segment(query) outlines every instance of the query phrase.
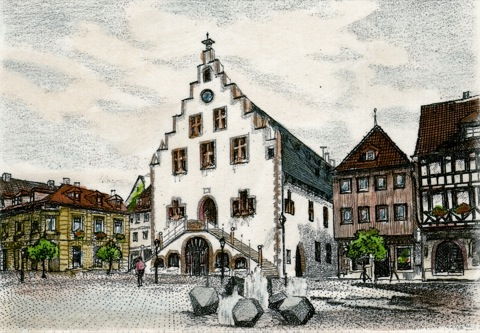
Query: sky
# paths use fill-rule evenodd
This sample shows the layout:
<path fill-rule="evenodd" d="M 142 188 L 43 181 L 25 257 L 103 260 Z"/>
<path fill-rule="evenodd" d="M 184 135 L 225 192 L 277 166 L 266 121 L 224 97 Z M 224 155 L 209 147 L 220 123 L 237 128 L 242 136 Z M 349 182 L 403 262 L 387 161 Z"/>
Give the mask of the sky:
<path fill-rule="evenodd" d="M 331 156 L 338 164 L 373 126 L 373 109 L 377 108 L 377 121 L 405 153 L 413 155 L 421 105 L 460 98 L 465 90 L 478 95 L 479 10 L 480 2 L 472 1 L 215 1 L 93 0 L 4 0 L 1 5 L 0 26 L 1 45 L 0 92 L 0 172 L 9 172 L 15 178 L 43 181 L 54 179 L 58 184 L 64 176 L 106 193 L 115 188 L 125 199 L 138 175 L 148 175 L 150 159 L 166 132 L 171 130 L 171 116 L 180 112 L 180 100 L 189 96 L 189 82 L 194 81 L 206 31 L 215 41 L 214 48 L 228 75 L 254 103 L 282 123 L 315 151 L 320 152 L 320 146 L 327 146 Z"/>

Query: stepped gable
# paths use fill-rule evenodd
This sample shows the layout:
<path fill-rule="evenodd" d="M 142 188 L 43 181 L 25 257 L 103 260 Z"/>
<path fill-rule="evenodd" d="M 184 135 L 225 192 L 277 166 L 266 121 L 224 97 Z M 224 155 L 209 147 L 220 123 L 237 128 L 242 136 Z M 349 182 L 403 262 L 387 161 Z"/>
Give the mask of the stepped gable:
<path fill-rule="evenodd" d="M 421 106 L 421 111 L 418 135 L 415 151 L 415 156 L 420 156 L 432 153 L 440 149 L 444 149 L 458 141 L 461 133 L 461 123 L 475 122 L 479 122 L 478 114 L 480 110 L 480 105 L 478 96 L 470 98 L 431 104 Z M 472 142 L 477 140 L 466 140 Z"/>
<path fill-rule="evenodd" d="M 242 91 L 236 83 L 232 82 L 225 72 L 219 59 L 216 58 L 208 63 L 218 70 L 216 76 L 220 76 L 223 87 L 230 89 L 233 100 L 242 104 L 244 115 L 251 117 L 254 124 L 255 129 L 265 128 L 268 124 L 281 135 L 282 149 L 282 166 L 283 172 L 287 175 L 286 180 L 308 188 L 328 201 L 332 201 L 333 191 L 331 185 L 333 167 L 304 143 L 295 136 L 282 125 L 252 102 Z M 160 163 L 159 151 L 168 150 L 168 137 L 176 132 L 176 126 L 177 118 L 183 117 L 185 110 L 185 104 L 194 98 L 193 91 L 193 87 L 199 83 L 198 81 L 190 82 L 190 94 L 188 98 L 182 100 L 181 113 L 172 116 L 173 122 L 172 130 L 166 133 L 157 150 L 153 155 L 151 159 L 150 165 L 156 165 Z"/>
<path fill-rule="evenodd" d="M 338 172 L 358 170 L 365 169 L 382 168 L 406 165 L 410 163 L 408 157 L 391 139 L 383 130 L 379 125 L 375 125 L 372 129 L 362 140 L 345 158 L 335 169 Z M 364 157 L 367 150 L 372 150 L 375 152 L 376 156 L 374 160 L 366 160 Z"/>

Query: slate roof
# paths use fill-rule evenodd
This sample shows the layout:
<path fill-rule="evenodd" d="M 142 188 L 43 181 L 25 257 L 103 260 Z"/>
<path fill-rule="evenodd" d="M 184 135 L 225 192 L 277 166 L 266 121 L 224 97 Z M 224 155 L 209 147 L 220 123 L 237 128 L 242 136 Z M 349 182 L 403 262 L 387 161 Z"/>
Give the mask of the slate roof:
<path fill-rule="evenodd" d="M 111 195 L 94 190 L 91 190 L 84 187 L 66 184 L 62 184 L 56 191 L 41 200 L 24 203 L 20 205 L 10 206 L 3 209 L 3 211 L 11 211 L 16 209 L 40 205 L 41 204 L 46 204 L 63 205 L 83 209 L 88 209 L 122 213 L 126 213 L 127 209 L 123 202 L 122 198 L 118 195 Z M 76 198 L 73 193 L 78 193 L 80 197 Z M 97 197 L 101 198 L 100 202 L 97 202 Z"/>
<path fill-rule="evenodd" d="M 36 189 L 40 191 L 53 192 L 58 187 L 50 187 L 45 183 L 38 182 L 19 179 L 11 178 L 8 182 L 0 178 L 0 198 L 16 196 L 20 192 L 25 191 L 29 192 L 33 189 Z"/>
<path fill-rule="evenodd" d="M 253 103 L 252 104 L 252 110 L 262 117 L 266 117 L 270 126 L 274 129 L 279 131 L 281 137 L 282 153 L 281 151 L 282 161 L 282 170 L 286 175 L 287 181 L 306 186 L 327 200 L 331 200 L 333 191 L 332 184 L 332 166 L 290 132 L 282 125 Z"/>
<path fill-rule="evenodd" d="M 375 125 L 365 137 L 361 141 L 345 158 L 335 169 L 338 172 L 367 169 L 380 168 L 385 168 L 408 165 L 410 162 L 407 155 L 402 151 L 379 125 Z M 372 150 L 376 151 L 376 158 L 371 161 L 366 161 L 364 155 L 367 150 Z"/>
<path fill-rule="evenodd" d="M 478 113 L 480 109 L 479 98 L 476 96 L 468 99 L 456 100 L 421 106 L 421 110 L 420 121 L 417 140 L 415 151 L 415 156 L 419 156 L 426 155 L 439 150 L 448 148 L 450 146 L 454 146 L 458 141 L 461 130 L 460 123 L 475 121 L 475 115 L 478 122 Z M 472 140 L 469 140 L 471 144 L 466 143 L 469 146 L 473 146 Z"/>

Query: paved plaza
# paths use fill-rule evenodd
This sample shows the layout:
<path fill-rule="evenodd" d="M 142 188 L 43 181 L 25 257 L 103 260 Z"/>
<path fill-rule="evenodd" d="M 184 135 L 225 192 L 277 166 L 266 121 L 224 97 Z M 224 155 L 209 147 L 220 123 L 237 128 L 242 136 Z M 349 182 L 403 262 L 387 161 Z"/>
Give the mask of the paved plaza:
<path fill-rule="evenodd" d="M 159 285 L 154 285 L 152 276 L 148 276 L 144 287 L 137 288 L 134 274 L 92 275 L 78 274 L 74 276 L 56 273 L 43 280 L 37 275 L 27 276 L 25 283 L 20 284 L 14 274 L 0 274 L 0 329 L 6 333 L 25 330 L 52 331 L 76 330 L 81 331 L 161 331 L 220 332 L 241 330 L 234 327 L 220 326 L 216 315 L 197 317 L 193 315 L 188 295 L 189 290 L 198 284 L 205 284 L 205 278 L 161 276 Z M 446 329 L 454 332 L 463 329 L 480 329 L 477 304 L 480 294 L 477 283 L 405 283 L 369 285 L 365 286 L 357 281 L 309 281 L 308 295 L 317 312 L 305 326 L 295 327 L 282 325 L 281 319 L 267 310 L 252 331 L 272 331 L 317 330 L 326 331 L 370 330 Z M 210 284 L 220 289 L 218 278 L 210 278 Z"/>

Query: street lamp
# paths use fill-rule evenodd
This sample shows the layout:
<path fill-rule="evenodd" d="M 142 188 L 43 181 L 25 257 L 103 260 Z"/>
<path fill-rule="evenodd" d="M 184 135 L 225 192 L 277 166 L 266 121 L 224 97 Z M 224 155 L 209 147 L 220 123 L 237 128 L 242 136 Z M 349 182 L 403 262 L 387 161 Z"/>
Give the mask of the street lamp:
<path fill-rule="evenodd" d="M 160 245 L 160 241 L 158 238 L 154 240 L 155 251 L 155 255 L 156 257 L 154 265 L 155 269 L 155 284 L 158 284 L 158 268 L 159 264 L 158 251 Z"/>
<path fill-rule="evenodd" d="M 21 249 L 21 258 L 20 281 L 22 284 L 24 281 L 24 274 L 25 276 L 24 269 L 24 262 L 26 255 L 26 248 L 22 248 L 24 249 Z"/>
<path fill-rule="evenodd" d="M 225 238 L 222 236 L 219 241 L 220 241 L 221 251 L 221 282 L 223 285 L 224 275 L 224 254 Z"/>
<path fill-rule="evenodd" d="M 281 225 L 282 233 L 282 259 L 283 263 L 284 281 L 285 287 L 287 286 L 288 280 L 287 276 L 286 267 L 285 240 L 285 228 L 286 218 L 282 211 L 282 213 L 279 218 L 279 221 Z"/>

